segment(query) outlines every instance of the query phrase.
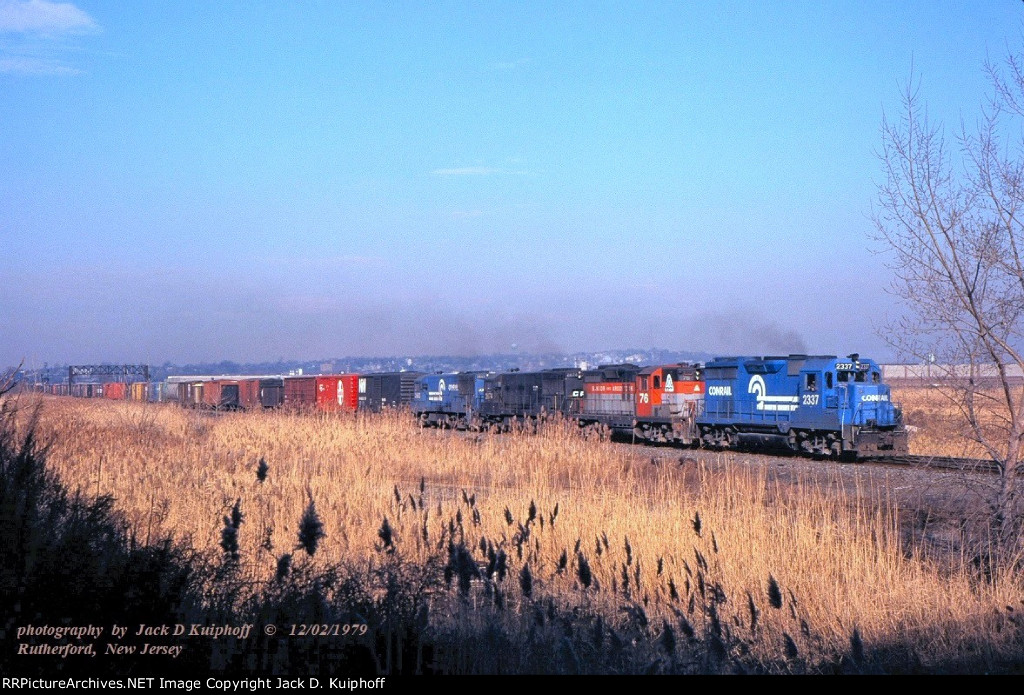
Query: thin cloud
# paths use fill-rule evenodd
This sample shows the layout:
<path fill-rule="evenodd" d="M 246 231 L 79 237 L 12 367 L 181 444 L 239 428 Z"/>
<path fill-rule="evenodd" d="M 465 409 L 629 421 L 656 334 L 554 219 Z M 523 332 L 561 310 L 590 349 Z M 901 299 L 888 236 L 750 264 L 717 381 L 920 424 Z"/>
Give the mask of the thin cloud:
<path fill-rule="evenodd" d="M 31 34 L 47 36 L 66 34 L 87 33 L 99 30 L 99 26 L 87 13 L 70 3 L 57 3 L 44 0 L 0 0 L 0 32 Z"/>
<path fill-rule="evenodd" d="M 79 49 L 75 44 L 77 37 L 98 32 L 101 28 L 87 13 L 70 3 L 60 3 L 43 0 L 0 0 L 0 62 L 0 74 L 28 76 L 61 76 L 82 74 L 82 70 L 66 61 L 64 56 Z"/>

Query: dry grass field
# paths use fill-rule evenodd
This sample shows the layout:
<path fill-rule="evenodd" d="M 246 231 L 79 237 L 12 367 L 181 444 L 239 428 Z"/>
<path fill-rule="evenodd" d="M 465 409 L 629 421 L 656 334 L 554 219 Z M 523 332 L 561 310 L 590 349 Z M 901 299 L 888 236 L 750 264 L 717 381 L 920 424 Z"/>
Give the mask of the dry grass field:
<path fill-rule="evenodd" d="M 597 615 L 609 629 L 639 629 L 650 638 L 651 660 L 675 659 L 677 642 L 702 640 L 738 660 L 776 672 L 833 670 L 847 664 L 877 671 L 953 671 L 1012 667 L 1024 654 L 1024 595 L 1019 577 L 1008 573 L 981 582 L 968 557 L 937 563 L 899 531 L 899 519 L 905 517 L 882 474 L 866 467 L 854 480 L 794 478 L 784 485 L 759 467 L 732 465 L 737 455 L 676 452 L 613 445 L 556 423 L 536 434 L 464 435 L 416 428 L 410 418 L 397 414 L 367 417 L 266 412 L 211 415 L 164 405 L 43 398 L 39 430 L 50 446 L 49 463 L 69 487 L 113 496 L 141 541 L 170 533 L 213 555 L 220 554 L 225 523 L 236 503 L 243 520 L 237 531 L 241 572 L 254 586 L 273 576 L 280 556 L 292 552 L 297 563 L 372 567 L 393 554 L 420 564 L 463 544 L 472 558 L 465 599 L 454 601 L 451 591 L 436 598 L 451 614 L 450 630 L 470 629 L 473 619 L 464 606 L 500 599 L 503 629 L 514 634 L 532 629 L 531 615 L 550 597 L 580 614 Z M 312 501 L 326 534 L 312 559 L 298 548 L 299 519 Z M 937 446 L 933 432 L 921 428 L 913 446 Z M 506 578 L 488 583 L 475 574 L 487 567 Z M 261 458 L 267 465 L 265 481 L 256 478 Z M 519 669 L 531 670 L 528 654 Z"/>
<path fill-rule="evenodd" d="M 961 412 L 955 392 L 949 388 L 911 387 L 893 388 L 893 399 L 903 405 L 904 419 L 912 432 L 910 438 L 911 454 L 973 458 L 990 458 L 984 448 L 975 441 L 965 418 Z M 1002 413 L 997 404 L 999 394 L 980 392 L 978 399 L 979 419 L 984 422 L 993 441 L 999 442 L 999 417 Z"/>

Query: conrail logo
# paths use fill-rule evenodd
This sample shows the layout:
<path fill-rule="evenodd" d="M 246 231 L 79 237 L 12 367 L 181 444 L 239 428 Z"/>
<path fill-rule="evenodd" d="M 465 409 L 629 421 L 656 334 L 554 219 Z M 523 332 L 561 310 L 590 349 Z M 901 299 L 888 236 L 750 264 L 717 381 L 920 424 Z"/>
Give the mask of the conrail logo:
<path fill-rule="evenodd" d="M 889 400 L 889 396 L 886 394 L 864 394 L 861 398 L 862 402 L 886 402 Z"/>
<path fill-rule="evenodd" d="M 762 377 L 756 374 L 752 376 L 748 385 L 748 393 L 755 395 L 757 401 L 756 406 L 757 410 L 772 411 L 793 411 L 797 409 L 799 400 L 797 396 L 771 396 L 767 395 L 767 389 Z"/>
<path fill-rule="evenodd" d="M 707 395 L 712 396 L 726 396 L 731 397 L 732 393 L 731 386 L 711 386 L 707 388 Z"/>
<path fill-rule="evenodd" d="M 438 380 L 438 386 L 436 391 L 428 391 L 428 400 L 435 401 L 442 401 L 446 390 L 458 392 L 458 384 L 456 383 L 448 385 L 443 378 Z"/>

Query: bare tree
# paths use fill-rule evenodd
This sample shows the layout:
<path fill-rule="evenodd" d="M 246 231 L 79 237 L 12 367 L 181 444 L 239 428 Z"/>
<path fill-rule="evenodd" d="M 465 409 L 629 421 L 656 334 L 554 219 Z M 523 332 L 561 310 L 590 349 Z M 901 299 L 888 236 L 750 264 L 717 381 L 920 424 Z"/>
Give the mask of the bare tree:
<path fill-rule="evenodd" d="M 893 254 L 894 292 L 905 301 L 905 312 L 885 334 L 903 357 L 932 363 L 941 374 L 942 391 L 964 417 L 967 437 L 981 445 L 998 464 L 1000 475 L 992 503 L 991 530 L 1004 553 L 1019 536 L 1017 472 L 1024 454 L 1024 387 L 1019 378 L 1024 369 L 1024 234 L 1021 217 L 1024 210 L 1024 77 L 1019 56 L 1012 55 L 1002 64 L 985 64 L 994 89 L 989 101 L 981 105 L 974 126 L 962 124 L 957 138 L 947 143 L 941 127 L 931 123 L 912 78 L 903 89 L 900 118 L 883 120 L 882 160 L 887 178 L 878 188 L 878 205 L 874 216 L 879 238 Z"/>
<path fill-rule="evenodd" d="M 9 369 L 6 372 L 0 373 L 0 396 L 2 396 L 15 388 L 17 375 L 21 369 L 23 362 L 15 368 Z"/>

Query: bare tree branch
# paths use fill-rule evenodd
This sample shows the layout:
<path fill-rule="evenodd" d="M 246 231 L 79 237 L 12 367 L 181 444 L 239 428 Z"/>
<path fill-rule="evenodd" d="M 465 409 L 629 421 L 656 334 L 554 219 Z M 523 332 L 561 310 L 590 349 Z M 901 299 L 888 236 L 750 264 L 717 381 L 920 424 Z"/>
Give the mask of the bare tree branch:
<path fill-rule="evenodd" d="M 16 388 L 16 377 L 20 370 L 22 369 L 24 362 L 22 362 L 16 367 L 7 371 L 7 372 L 0 374 L 0 397 Z"/>
<path fill-rule="evenodd" d="M 985 67 L 993 86 L 993 97 L 981 109 L 974 131 L 963 125 L 953 148 L 947 143 L 941 127 L 932 124 L 920 97 L 920 83 L 911 78 L 901 90 L 901 109 L 898 121 L 883 119 L 880 157 L 886 178 L 878 188 L 878 204 L 874 217 L 878 239 L 892 254 L 893 292 L 905 301 L 906 310 L 885 336 L 904 356 L 949 366 L 945 381 L 950 401 L 955 404 L 970 430 L 970 438 L 982 446 L 998 464 L 1002 473 L 992 515 L 993 529 L 1004 544 L 1015 541 L 1020 522 L 1015 511 L 1019 491 L 1015 481 L 1019 462 L 1024 458 L 1024 386 L 1013 377 L 1024 370 L 1024 198 L 1024 58 L 1011 54 L 1001 66 L 988 62 Z"/>

